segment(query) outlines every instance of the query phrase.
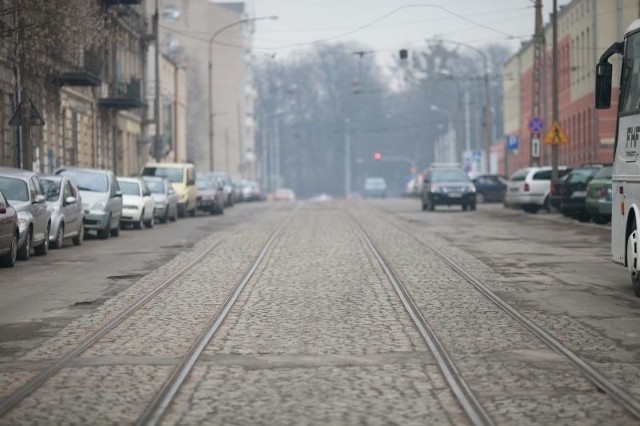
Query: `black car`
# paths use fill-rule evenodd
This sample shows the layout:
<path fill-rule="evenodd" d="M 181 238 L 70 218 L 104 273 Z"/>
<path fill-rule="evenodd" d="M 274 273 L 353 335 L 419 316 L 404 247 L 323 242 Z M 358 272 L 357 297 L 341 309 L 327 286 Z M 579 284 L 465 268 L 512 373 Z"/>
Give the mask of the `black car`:
<path fill-rule="evenodd" d="M 476 203 L 491 202 L 502 202 L 506 191 L 506 182 L 509 180 L 504 176 L 492 174 L 485 175 L 480 175 L 473 179 L 472 181 L 476 189 Z"/>
<path fill-rule="evenodd" d="M 550 183 L 549 206 L 561 211 L 562 188 L 565 181 L 568 175 L 572 170 L 572 168 L 568 168 L 564 169 L 558 169 L 558 178 Z"/>
<path fill-rule="evenodd" d="M 437 205 L 447 205 L 445 206 L 460 205 L 464 211 L 468 209 L 476 210 L 476 190 L 474 185 L 462 168 L 452 167 L 435 167 L 428 170 L 424 176 L 423 189 L 422 187 L 421 200 L 422 210 L 426 210 L 433 211 Z"/>
<path fill-rule="evenodd" d="M 586 206 L 587 185 L 600 170 L 604 166 L 601 164 L 594 164 L 592 165 L 586 165 L 574 168 L 566 177 L 561 188 L 561 193 L 560 210 L 563 215 L 574 218 L 583 222 L 588 222 L 591 218 Z"/>

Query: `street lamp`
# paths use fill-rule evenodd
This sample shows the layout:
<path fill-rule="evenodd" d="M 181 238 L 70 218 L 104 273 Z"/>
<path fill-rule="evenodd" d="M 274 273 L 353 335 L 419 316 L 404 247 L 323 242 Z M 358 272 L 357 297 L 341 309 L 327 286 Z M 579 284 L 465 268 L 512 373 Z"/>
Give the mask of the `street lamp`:
<path fill-rule="evenodd" d="M 267 19 L 274 20 L 279 18 L 276 16 L 269 16 L 265 17 L 261 17 L 246 19 L 242 19 L 227 25 L 214 32 L 209 40 L 208 45 L 209 61 L 208 59 L 209 104 L 209 144 L 210 156 L 209 160 L 210 164 L 210 170 L 213 171 L 214 167 L 214 151 L 213 134 L 214 130 L 213 115 L 213 69 L 212 46 L 216 37 L 226 30 L 232 27 L 246 23 Z"/>
<path fill-rule="evenodd" d="M 455 161 L 456 156 L 455 151 L 457 147 L 455 143 L 455 134 L 452 123 L 453 121 L 453 114 L 449 110 L 439 107 L 435 105 L 430 105 L 430 110 L 435 112 L 439 112 L 447 115 L 448 123 L 446 136 L 445 147 L 445 161 Z M 451 142 L 453 142 L 453 155 L 449 155 L 451 150 Z M 453 157 L 453 159 L 449 158 Z"/>

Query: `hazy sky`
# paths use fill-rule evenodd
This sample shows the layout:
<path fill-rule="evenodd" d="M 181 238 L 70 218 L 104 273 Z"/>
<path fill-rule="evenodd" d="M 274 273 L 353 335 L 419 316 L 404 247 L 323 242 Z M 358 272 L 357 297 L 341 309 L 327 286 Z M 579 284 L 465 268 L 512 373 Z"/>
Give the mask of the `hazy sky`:
<path fill-rule="evenodd" d="M 307 47 L 311 44 L 324 40 L 336 42 L 353 40 L 363 43 L 372 51 L 392 54 L 399 49 L 424 46 L 426 39 L 437 37 L 474 45 L 478 47 L 491 42 L 504 42 L 517 49 L 521 42 L 531 38 L 534 27 L 534 9 L 532 0 L 456 0 L 424 1 L 380 0 L 249 0 L 255 17 L 278 15 L 277 21 L 267 20 L 256 22 L 256 31 L 254 35 L 254 52 L 285 55 L 293 49 Z M 552 6 L 552 0 L 543 0 L 543 19 L 547 22 Z M 559 5 L 567 4 L 570 0 L 559 0 Z"/>

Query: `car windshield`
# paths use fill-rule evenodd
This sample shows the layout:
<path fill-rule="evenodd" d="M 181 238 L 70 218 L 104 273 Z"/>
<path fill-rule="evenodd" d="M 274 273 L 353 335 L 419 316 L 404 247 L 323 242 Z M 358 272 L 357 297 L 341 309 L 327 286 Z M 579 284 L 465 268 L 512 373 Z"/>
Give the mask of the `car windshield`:
<path fill-rule="evenodd" d="M 431 182 L 433 183 L 454 182 L 468 182 L 469 178 L 463 170 L 453 169 L 446 170 L 433 170 Z"/>
<path fill-rule="evenodd" d="M 601 168 L 599 172 L 595 175 L 594 179 L 606 179 L 611 180 L 612 178 L 612 166 L 606 166 Z"/>
<path fill-rule="evenodd" d="M 527 169 L 523 169 L 516 172 L 511 176 L 510 181 L 524 181 L 528 173 L 528 171 Z"/>
<path fill-rule="evenodd" d="M 43 178 L 41 180 L 45 193 L 47 201 L 54 201 L 58 200 L 61 191 L 62 181 L 54 180 Z"/>
<path fill-rule="evenodd" d="M 214 189 L 218 186 L 217 185 L 216 181 L 207 179 L 201 179 L 197 181 L 197 188 L 200 189 Z"/>
<path fill-rule="evenodd" d="M 7 177 L 0 177 L 0 189 L 4 194 L 7 199 L 11 201 L 29 201 L 29 196 L 28 187 L 26 182 L 20 179 Z"/>
<path fill-rule="evenodd" d="M 123 194 L 130 195 L 140 195 L 139 183 L 135 182 L 121 181 L 119 180 L 118 182 L 121 190 Z"/>
<path fill-rule="evenodd" d="M 593 168 L 584 168 L 582 169 L 575 169 L 568 175 L 567 182 L 570 183 L 585 183 L 599 171 L 599 169 Z"/>
<path fill-rule="evenodd" d="M 158 194 L 164 194 L 165 190 L 163 181 L 156 180 L 150 181 L 152 180 L 145 180 L 146 183 L 151 193 Z"/>
<path fill-rule="evenodd" d="M 168 178 L 170 182 L 175 183 L 179 183 L 183 181 L 183 172 L 182 168 L 164 167 L 145 167 L 142 174 L 146 176 L 151 176 L 164 177 Z"/>
<path fill-rule="evenodd" d="M 107 175 L 103 173 L 98 173 L 75 170 L 65 170 L 59 173 L 59 174 L 70 177 L 78 188 L 79 190 L 97 192 L 108 192 L 108 182 Z"/>

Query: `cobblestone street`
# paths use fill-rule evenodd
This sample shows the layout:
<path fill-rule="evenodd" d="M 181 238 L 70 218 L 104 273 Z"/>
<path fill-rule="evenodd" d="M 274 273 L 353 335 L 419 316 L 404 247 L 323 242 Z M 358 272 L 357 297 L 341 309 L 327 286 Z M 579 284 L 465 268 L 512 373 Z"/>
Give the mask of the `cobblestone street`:
<path fill-rule="evenodd" d="M 577 366 L 476 289 L 436 253 L 441 252 L 543 328 L 551 330 L 562 343 L 635 399 L 639 396 L 633 334 L 618 340 L 598 324 L 581 316 L 587 305 L 572 312 L 561 296 L 553 309 L 531 301 L 540 289 L 534 287 L 535 279 L 554 285 L 558 295 L 577 283 L 553 281 L 554 268 L 522 285 L 512 279 L 517 271 L 497 265 L 496 248 L 482 249 L 482 242 L 506 240 L 522 226 L 516 212 L 504 211 L 497 221 L 491 205 L 476 212 L 419 212 L 413 199 L 383 202 L 293 203 L 263 211 L 258 218 L 211 234 L 90 313 L 75 320 L 48 342 L 0 366 L 1 424 L 119 424 L 154 423 L 146 411 L 167 388 L 176 387 L 158 419 L 161 424 L 297 425 L 350 424 L 384 425 L 455 424 L 636 424 L 634 413 L 600 389 Z M 434 351 L 389 278 L 390 272 L 405 289 L 420 315 L 450 357 L 453 370 L 442 370 L 442 354 Z M 469 392 L 490 421 L 476 422 L 451 386 L 452 379 Z M 203 349 L 178 385 L 173 385 L 174 376 L 198 339 L 203 339 Z M 620 297 L 629 307 L 617 314 L 627 322 L 638 318 L 630 295 Z M 461 240 L 456 230 L 472 217 L 481 226 Z M 533 223 L 543 240 L 555 222 L 542 216 Z M 15 391 L 27 388 L 41 376 L 42 380 L 9 406 Z M 601 297 L 612 298 L 612 289 L 600 288 Z M 119 316 L 137 303 L 141 305 L 119 321 Z M 72 352 L 86 340 L 92 340 L 80 352 Z M 582 262 L 600 254 L 584 252 Z M 557 326 L 563 309 L 562 330 Z"/>

